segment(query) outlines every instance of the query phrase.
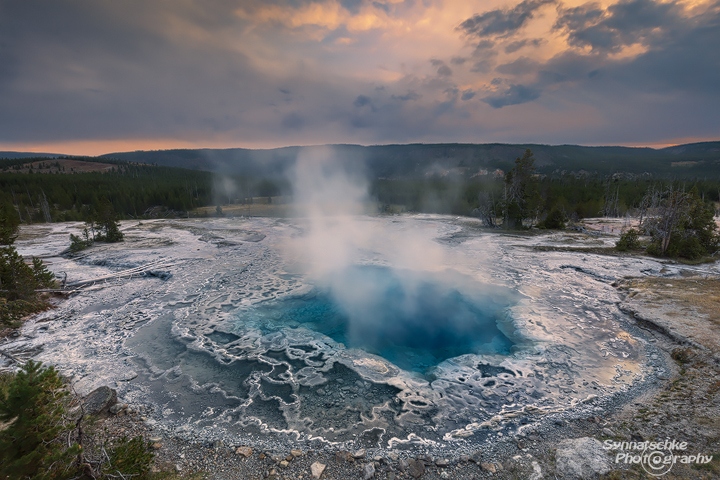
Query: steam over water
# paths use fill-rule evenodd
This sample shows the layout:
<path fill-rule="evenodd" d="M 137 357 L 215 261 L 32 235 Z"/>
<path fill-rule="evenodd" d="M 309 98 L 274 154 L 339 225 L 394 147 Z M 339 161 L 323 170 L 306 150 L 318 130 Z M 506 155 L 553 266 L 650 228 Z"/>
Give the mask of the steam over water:
<path fill-rule="evenodd" d="M 514 343 L 498 328 L 512 329 L 512 323 L 507 321 L 508 307 L 514 295 L 508 290 L 474 282 L 468 278 L 454 280 L 467 282 L 454 287 L 448 277 L 430 273 L 393 270 L 386 267 L 364 266 L 348 268 L 332 275 L 336 282 L 349 282 L 362 292 L 351 299 L 337 299 L 332 291 L 317 291 L 298 297 L 262 303 L 239 314 L 235 329 L 241 331 L 250 325 L 267 332 L 289 328 L 306 328 L 319 332 L 348 347 L 357 348 L 383 357 L 402 369 L 422 373 L 446 359 L 466 354 L 509 354 Z"/>

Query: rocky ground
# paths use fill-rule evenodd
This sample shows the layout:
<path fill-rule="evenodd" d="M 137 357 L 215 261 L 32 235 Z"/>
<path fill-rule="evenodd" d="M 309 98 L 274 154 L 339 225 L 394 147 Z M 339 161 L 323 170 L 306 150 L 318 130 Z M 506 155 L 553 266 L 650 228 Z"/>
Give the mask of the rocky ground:
<path fill-rule="evenodd" d="M 720 478 L 720 369 L 718 341 L 720 337 L 720 279 L 690 276 L 682 278 L 659 278 L 625 279 L 615 283 L 625 297 L 619 307 L 634 318 L 649 340 L 668 364 L 670 373 L 658 379 L 657 387 L 640 391 L 629 402 L 600 416 L 559 420 L 533 431 L 525 431 L 494 446 L 455 458 L 439 458 L 428 455 L 409 455 L 400 451 L 355 451 L 311 450 L 261 451 L 250 445 L 195 444 L 176 438 L 162 437 L 145 425 L 141 412 L 129 412 L 120 406 L 113 409 L 118 412 L 95 427 L 108 435 L 143 435 L 154 445 L 157 469 L 174 472 L 183 478 L 242 479 L 481 479 L 599 478 L 603 479 L 652 478 L 640 464 L 615 463 L 617 452 L 602 447 L 609 441 L 632 442 L 675 440 L 687 443 L 686 450 L 676 453 L 713 455 L 713 460 L 704 464 L 676 464 L 661 478 L 674 479 L 705 479 Z"/>

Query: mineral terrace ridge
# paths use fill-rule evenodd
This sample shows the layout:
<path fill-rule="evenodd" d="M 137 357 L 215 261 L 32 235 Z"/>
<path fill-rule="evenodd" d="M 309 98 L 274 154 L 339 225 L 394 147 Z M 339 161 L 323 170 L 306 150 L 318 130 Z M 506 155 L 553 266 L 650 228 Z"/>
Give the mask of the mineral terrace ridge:
<path fill-rule="evenodd" d="M 468 354 L 446 359 L 425 373 L 401 370 L 384 358 L 338 342 L 298 321 L 271 328 L 253 313 L 258 306 L 311 295 L 315 287 L 286 254 L 285 240 L 303 235 L 308 227 L 302 219 L 232 218 L 122 222 L 126 242 L 93 247 L 74 257 L 64 256 L 68 235 L 81 229 L 80 223 L 24 226 L 16 243 L 21 254 L 40 256 L 55 273 L 66 272 L 68 284 L 84 285 L 78 292 L 28 321 L 17 337 L 5 339 L 0 350 L 17 358 L 33 358 L 56 365 L 82 396 L 103 385 L 117 390 L 121 408 L 104 425 L 117 434 L 141 433 L 155 442 L 159 465 L 169 465 L 182 473 L 207 472 L 210 478 L 312 478 L 322 464 L 321 478 L 575 478 L 581 470 L 583 478 L 644 478 L 640 465 L 615 464 L 613 454 L 597 447 L 606 440 L 635 441 L 670 438 L 688 442 L 693 453 L 716 454 L 720 430 L 718 374 L 718 263 L 689 266 L 642 256 L 590 253 L 581 249 L 614 246 L 621 224 L 608 234 L 595 229 L 590 220 L 582 230 L 522 235 L 489 232 L 473 219 L 433 215 L 360 217 L 370 229 L 379 226 L 393 238 L 413 238 L 444 255 L 446 267 L 471 283 L 512 290 L 518 297 L 498 310 L 498 326 L 515 345 L 507 354 Z M 664 478 L 713 478 L 717 462 L 704 470 L 677 464 Z M 380 248 L 361 252 L 356 264 L 377 267 L 394 266 Z"/>

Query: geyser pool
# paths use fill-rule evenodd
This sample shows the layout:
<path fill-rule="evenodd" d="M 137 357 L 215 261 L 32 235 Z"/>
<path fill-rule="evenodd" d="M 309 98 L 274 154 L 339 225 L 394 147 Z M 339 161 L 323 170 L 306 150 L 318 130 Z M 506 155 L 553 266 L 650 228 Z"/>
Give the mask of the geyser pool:
<path fill-rule="evenodd" d="M 481 284 L 459 274 L 418 272 L 379 266 L 354 266 L 330 274 L 309 294 L 261 303 L 239 312 L 236 325 L 239 329 L 256 328 L 265 333 L 287 328 L 306 328 L 326 335 L 337 342 L 381 356 L 402 369 L 422 373 L 446 359 L 470 353 L 479 354 L 509 354 L 514 344 L 505 332 L 509 332 L 508 307 L 515 302 L 517 295 L 510 290 L 495 286 Z"/>

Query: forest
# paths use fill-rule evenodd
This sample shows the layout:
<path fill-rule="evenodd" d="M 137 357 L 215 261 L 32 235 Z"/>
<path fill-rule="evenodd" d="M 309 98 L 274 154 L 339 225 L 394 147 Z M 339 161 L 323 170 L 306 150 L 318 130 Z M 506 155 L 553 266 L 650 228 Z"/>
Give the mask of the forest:
<path fill-rule="evenodd" d="M 528 226 L 543 222 L 552 212 L 560 212 L 567 221 L 602 216 L 617 217 L 637 214 L 647 193 L 669 187 L 680 190 L 695 189 L 702 200 L 710 204 L 720 202 L 720 180 L 712 177 L 674 179 L 670 177 L 622 172 L 607 174 L 580 172 L 543 174 L 536 170 L 534 152 L 527 150 L 507 172 L 499 170 L 466 176 L 454 176 L 443 173 L 401 178 L 374 177 L 370 179 L 370 195 L 378 203 L 380 211 L 390 213 L 403 211 L 453 214 L 481 217 L 488 226 Z M 61 157 L 57 159 L 29 158 L 0 160 L 0 204 L 12 208 L 22 223 L 73 221 L 88 221 L 95 218 L 110 205 L 118 219 L 194 216 L 198 207 L 250 202 L 253 198 L 292 194 L 288 182 L 277 176 L 257 176 L 217 173 L 107 159 L 81 158 L 86 162 L 98 161 L 112 166 L 105 171 L 75 172 L 63 171 L 62 162 L 72 157 Z M 22 173 L 15 173 L 30 162 L 38 167 Z"/>
<path fill-rule="evenodd" d="M 180 215 L 200 206 L 212 204 L 212 173 L 124 162 L 118 162 L 107 172 L 61 173 L 43 173 L 42 168 L 28 173 L 13 173 L 13 168 L 40 159 L 23 159 L 18 160 L 0 160 L 0 205 L 12 206 L 22 223 L 74 221 L 86 221 L 93 218 L 109 203 L 120 218 L 139 218 L 156 215 L 161 211 L 166 215 Z M 43 159 L 50 167 L 56 160 Z"/>

